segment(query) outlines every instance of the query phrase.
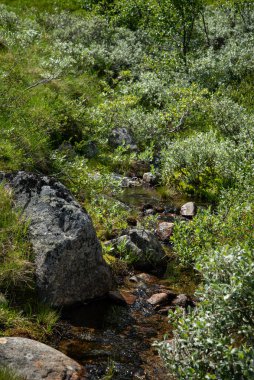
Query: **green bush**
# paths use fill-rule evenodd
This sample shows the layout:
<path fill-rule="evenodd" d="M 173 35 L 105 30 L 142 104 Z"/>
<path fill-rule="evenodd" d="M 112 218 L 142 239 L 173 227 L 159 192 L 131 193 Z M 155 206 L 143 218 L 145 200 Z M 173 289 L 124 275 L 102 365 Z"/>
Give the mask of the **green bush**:
<path fill-rule="evenodd" d="M 174 185 L 183 191 L 212 199 L 216 198 L 223 187 L 228 186 L 234 182 L 237 158 L 233 157 L 238 153 L 234 151 L 234 145 L 228 140 L 223 140 L 217 137 L 216 133 L 212 132 L 206 133 L 196 133 L 187 138 L 179 140 L 173 141 L 163 150 L 162 157 L 162 175 L 164 184 L 169 185 Z"/>
<path fill-rule="evenodd" d="M 202 275 L 202 282 L 196 294 L 198 300 L 197 308 L 186 314 L 179 310 L 175 313 L 170 313 L 170 319 L 174 324 L 174 340 L 170 342 L 165 341 L 158 344 L 159 350 L 170 370 L 177 374 L 180 379 L 251 379 L 254 373 L 253 358 L 253 321 L 254 305 L 253 301 L 254 289 L 253 274 L 254 268 L 253 261 L 254 257 L 253 232 L 253 182 L 250 186 L 246 180 L 245 190 L 241 182 L 241 194 L 238 188 L 225 192 L 216 211 L 206 210 L 200 211 L 194 219 L 188 223 L 182 221 L 174 226 L 173 247 L 182 266 L 191 265 Z"/>
<path fill-rule="evenodd" d="M 159 349 L 167 364 L 170 371 L 177 374 L 179 379 L 221 379 L 225 380 L 250 379 L 254 376 L 253 354 L 254 356 L 253 344 L 254 340 L 253 331 L 254 305 L 253 301 L 254 291 L 253 275 L 254 271 L 253 258 L 254 260 L 253 250 L 237 248 L 229 248 L 225 247 L 218 251 L 210 251 L 205 260 L 201 260 L 198 266 L 203 275 L 203 286 L 197 294 L 201 301 L 196 309 L 185 316 L 179 309 L 176 313 L 170 313 L 170 319 L 174 324 L 174 338 L 170 343 L 166 341 L 158 344 Z"/>

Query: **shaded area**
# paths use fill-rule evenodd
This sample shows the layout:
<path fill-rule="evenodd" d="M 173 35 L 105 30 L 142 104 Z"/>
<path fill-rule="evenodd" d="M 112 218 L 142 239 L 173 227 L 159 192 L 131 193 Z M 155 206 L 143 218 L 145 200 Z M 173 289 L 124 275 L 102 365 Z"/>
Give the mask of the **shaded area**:
<path fill-rule="evenodd" d="M 155 340 L 160 339 L 170 330 L 167 317 L 156 313 L 154 309 L 146 300 L 161 288 L 160 279 L 148 275 L 145 281 L 141 280 L 137 282 L 128 281 L 132 277 L 127 277 L 121 290 L 127 302 L 126 306 L 119 305 L 107 298 L 94 301 L 88 304 L 74 307 L 63 311 L 62 317 L 72 325 L 68 333 L 68 339 L 63 338 L 60 342 L 58 348 L 67 355 L 75 359 L 84 365 L 88 374 L 88 379 L 92 380 L 101 379 L 111 368 L 113 372 L 113 379 L 168 379 L 165 369 L 152 344 Z"/>

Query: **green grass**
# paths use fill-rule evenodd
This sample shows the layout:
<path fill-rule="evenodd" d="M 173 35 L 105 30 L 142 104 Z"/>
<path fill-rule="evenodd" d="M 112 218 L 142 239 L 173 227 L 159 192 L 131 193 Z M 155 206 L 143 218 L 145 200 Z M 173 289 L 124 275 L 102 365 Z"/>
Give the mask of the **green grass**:
<path fill-rule="evenodd" d="M 80 10 L 81 6 L 80 7 L 81 2 L 78 0 L 42 0 L 38 1 L 34 0 L 3 0 L 1 3 L 5 4 L 17 9 L 24 10 L 28 9 L 33 8 L 37 9 L 41 11 L 54 11 L 57 7 L 57 9 L 73 11 Z"/>
<path fill-rule="evenodd" d="M 34 272 L 33 257 L 30 245 L 27 236 L 27 229 L 28 225 L 22 219 L 20 213 L 13 208 L 13 204 L 11 192 L 2 185 L 0 185 L 0 207 L 1 211 L 0 216 L 0 335 L 21 335 L 44 340 L 47 335 L 52 334 L 52 329 L 59 317 L 57 312 L 46 305 L 38 303 L 34 280 Z"/>
<path fill-rule="evenodd" d="M 14 373 L 11 369 L 5 368 L 0 368 L 0 380 L 24 380 L 24 378 Z"/>
<path fill-rule="evenodd" d="M 0 255 L 0 290 L 6 292 L 25 287 L 33 287 L 33 266 L 31 262 L 32 254 L 30 246 L 27 237 L 27 224 L 22 219 L 18 212 L 14 211 L 12 203 L 12 197 L 9 189 L 5 189 L 3 185 L 0 185 L 0 207 L 1 211 L 0 218 L 0 244 L 1 248 Z"/>

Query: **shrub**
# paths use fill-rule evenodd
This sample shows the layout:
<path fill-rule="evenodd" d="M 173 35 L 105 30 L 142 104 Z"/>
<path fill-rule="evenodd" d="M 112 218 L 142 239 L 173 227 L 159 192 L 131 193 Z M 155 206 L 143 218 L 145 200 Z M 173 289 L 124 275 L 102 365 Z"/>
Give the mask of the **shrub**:
<path fill-rule="evenodd" d="M 253 354 L 254 356 L 253 343 L 254 339 L 253 334 L 254 302 L 253 304 L 254 289 L 253 274 L 254 274 L 253 251 L 248 249 L 243 249 L 236 247 L 229 249 L 225 246 L 222 250 L 210 252 L 209 257 L 199 263 L 199 268 L 203 275 L 204 285 L 197 294 L 200 298 L 201 302 L 196 310 L 191 311 L 186 316 L 179 310 L 175 313 L 170 313 L 170 319 L 175 324 L 174 339 L 170 344 L 166 341 L 159 343 L 158 347 L 170 370 L 177 374 L 180 379 L 221 379 L 225 380 L 250 379 L 254 376 Z"/>
<path fill-rule="evenodd" d="M 212 199 L 217 197 L 219 192 L 223 187 L 233 183 L 236 161 L 234 149 L 234 145 L 228 140 L 219 139 L 213 131 L 206 133 L 196 133 L 187 138 L 169 143 L 162 153 L 162 175 L 164 184 L 177 186 L 180 190 L 202 196 Z"/>
<path fill-rule="evenodd" d="M 220 203 L 215 212 L 208 210 L 201 210 L 193 220 L 188 223 L 182 222 L 175 224 L 173 237 L 174 249 L 181 264 L 193 266 L 202 275 L 202 283 L 196 294 L 198 301 L 197 308 L 184 314 L 179 310 L 175 313 L 170 313 L 170 319 L 174 324 L 175 329 L 173 342 L 164 341 L 158 344 L 159 350 L 166 362 L 170 371 L 174 371 L 180 379 L 249 379 L 253 377 L 254 370 L 253 361 L 253 323 L 254 305 L 253 301 L 254 289 L 253 274 L 254 268 L 253 261 L 254 257 L 253 232 L 253 182 L 245 178 L 245 183 L 240 183 L 241 193 L 238 187 L 223 193 Z"/>

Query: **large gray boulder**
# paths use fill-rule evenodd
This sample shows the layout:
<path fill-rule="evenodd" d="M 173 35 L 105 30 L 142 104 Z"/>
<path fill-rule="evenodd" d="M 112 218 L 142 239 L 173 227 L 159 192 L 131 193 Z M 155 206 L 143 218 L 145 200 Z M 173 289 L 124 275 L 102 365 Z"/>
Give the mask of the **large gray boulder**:
<path fill-rule="evenodd" d="M 11 368 L 14 372 L 28 380 L 84 380 L 85 378 L 84 370 L 79 364 L 62 353 L 46 345 L 30 339 L 15 337 L 9 337 L 5 338 L 0 338 L 0 366 Z"/>
<path fill-rule="evenodd" d="M 52 178 L 39 176 L 24 172 L 19 172 L 14 175 L 0 175 L 0 180 L 5 178 L 12 188 L 17 205 L 24 210 L 24 214 L 29 222 L 30 239 L 35 256 L 36 278 L 39 295 L 42 300 L 54 306 L 65 306 L 103 295 L 111 289 L 111 274 L 110 269 L 103 259 L 102 255 L 101 246 L 97 238 L 91 219 L 84 209 L 76 202 L 68 190 L 59 182 Z"/>

